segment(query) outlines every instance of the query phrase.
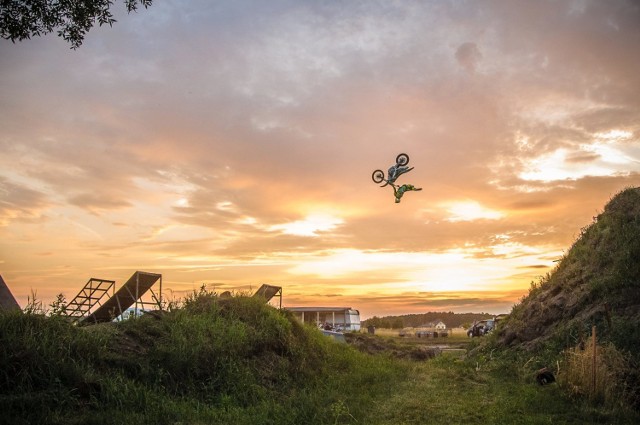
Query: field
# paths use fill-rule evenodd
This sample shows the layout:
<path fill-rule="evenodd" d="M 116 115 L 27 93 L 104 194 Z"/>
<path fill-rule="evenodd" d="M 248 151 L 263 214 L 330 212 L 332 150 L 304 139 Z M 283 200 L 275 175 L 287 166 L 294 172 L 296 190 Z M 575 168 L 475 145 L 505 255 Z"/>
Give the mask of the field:
<path fill-rule="evenodd" d="M 563 382 L 542 386 L 535 381 L 536 359 L 520 360 L 515 356 L 486 354 L 467 355 L 469 349 L 477 348 L 483 338 L 469 338 L 463 329 L 446 338 L 435 338 L 399 337 L 398 330 L 376 329 L 376 336 L 367 336 L 371 344 L 388 347 L 389 357 L 404 365 L 408 371 L 407 377 L 396 382 L 386 395 L 377 399 L 361 423 L 376 425 L 391 424 L 563 424 L 640 424 L 640 417 L 632 411 L 621 406 L 607 408 L 578 397 L 571 398 Z M 420 347 L 436 348 L 440 350 L 438 354 L 426 361 L 405 362 L 402 347 L 408 350 Z M 378 349 L 379 355 L 384 350 Z"/>
<path fill-rule="evenodd" d="M 619 410 L 598 409 L 581 400 L 570 400 L 558 385 L 539 386 L 535 382 L 532 375 L 528 375 L 514 365 L 498 361 L 478 362 L 458 360 L 445 355 L 429 361 L 414 364 L 408 379 L 402 381 L 388 397 L 373 405 L 369 416 L 363 423 L 375 425 L 392 424 L 589 424 L 635 424 L 640 419 L 636 414 Z"/>
<path fill-rule="evenodd" d="M 456 328 L 454 329 L 446 329 L 450 336 L 443 338 L 433 338 L 436 341 L 445 341 L 448 339 L 454 338 L 457 340 L 461 340 L 464 336 L 464 339 L 469 339 L 467 336 L 467 330 L 462 328 Z M 375 334 L 381 336 L 399 336 L 400 329 L 376 328 Z M 411 331 L 413 333 L 419 328 L 404 328 Z M 431 338 L 416 338 L 417 339 L 422 339 L 426 340 Z M 415 339 L 415 336 L 411 337 Z"/>
<path fill-rule="evenodd" d="M 122 322 L 84 327 L 74 326 L 63 318 L 33 313 L 0 315 L 0 424 L 110 424 L 133 423 L 177 425 L 196 424 L 357 424 L 380 425 L 422 424 L 640 424 L 640 415 L 621 406 L 604 406 L 580 397 L 572 398 L 561 384 L 541 386 L 534 381 L 536 361 L 522 361 L 516 357 L 477 350 L 480 338 L 472 339 L 457 333 L 448 338 L 402 338 L 392 332 L 378 331 L 378 335 L 348 334 L 348 345 L 323 336 L 316 328 L 301 325 L 294 317 L 245 296 L 222 300 L 205 292 L 186 301 L 182 307 L 160 315 L 151 315 Z"/>
<path fill-rule="evenodd" d="M 441 352 L 459 356 L 464 355 L 469 345 L 475 342 L 473 339 L 468 337 L 465 330 L 460 328 L 456 329 L 448 330 L 448 337 L 416 337 L 413 331 L 409 329 L 411 331 L 409 336 L 399 336 L 399 329 L 376 328 L 375 335 L 382 339 L 389 339 L 403 345 L 416 346 L 437 347 Z"/>
<path fill-rule="evenodd" d="M 401 337 L 402 339 L 411 340 L 415 340 L 426 343 L 434 342 L 435 343 L 462 343 L 462 344 L 470 342 L 471 338 L 468 337 L 466 333 L 466 329 L 461 328 L 447 329 L 448 337 L 438 337 L 434 338 L 430 337 L 422 338 L 415 337 L 414 333 L 419 328 L 404 328 L 412 333 L 407 337 Z M 376 328 L 374 334 L 383 337 L 399 337 L 400 329 Z"/>

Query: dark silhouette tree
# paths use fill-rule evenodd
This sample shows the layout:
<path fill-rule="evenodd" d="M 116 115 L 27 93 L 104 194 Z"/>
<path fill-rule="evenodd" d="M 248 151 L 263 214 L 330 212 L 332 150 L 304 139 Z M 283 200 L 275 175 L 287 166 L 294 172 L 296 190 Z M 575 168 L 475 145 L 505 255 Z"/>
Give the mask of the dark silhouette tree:
<path fill-rule="evenodd" d="M 391 322 L 391 328 L 394 329 L 400 329 L 404 327 L 404 322 L 402 318 L 400 317 L 395 317 Z"/>
<path fill-rule="evenodd" d="M 86 34 L 96 22 L 101 26 L 107 24 L 111 26 L 116 22 L 110 10 L 114 0 L 0 0 L 0 37 L 15 42 L 50 33 L 57 29 L 57 34 L 71 44 L 72 49 L 78 48 L 82 43 Z M 123 0 L 128 12 L 136 12 L 139 6 L 146 8 L 152 4 L 152 0 Z"/>

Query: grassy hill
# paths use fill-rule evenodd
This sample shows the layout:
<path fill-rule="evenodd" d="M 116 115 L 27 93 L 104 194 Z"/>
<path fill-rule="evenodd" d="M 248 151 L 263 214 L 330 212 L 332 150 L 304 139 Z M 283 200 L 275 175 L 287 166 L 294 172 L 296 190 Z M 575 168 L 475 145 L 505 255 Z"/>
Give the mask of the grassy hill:
<path fill-rule="evenodd" d="M 560 261 L 556 269 L 537 283 L 533 283 L 529 293 L 513 310 L 508 318 L 496 333 L 494 342 L 500 347 L 509 347 L 539 356 L 547 365 L 564 360 L 566 366 L 571 367 L 568 357 L 575 358 L 590 347 L 592 327 L 596 327 L 597 342 L 602 352 L 599 361 L 610 362 L 601 366 L 609 369 L 609 373 L 621 375 L 613 378 L 620 386 L 611 396 L 618 400 L 622 397 L 636 403 L 640 394 L 640 377 L 638 373 L 640 362 L 640 188 L 629 188 L 615 195 L 589 226 L 583 228 L 579 237 Z"/>
<path fill-rule="evenodd" d="M 406 343 L 403 339 L 362 334 L 349 336 L 354 345 L 334 342 L 314 327 L 300 325 L 289 313 L 271 307 L 254 298 L 239 296 L 224 300 L 206 292 L 189 297 L 181 307 L 168 312 L 151 314 L 121 322 L 79 327 L 60 316 L 39 315 L 35 310 L 0 314 L 0 424 L 118 424 L 129 423 L 180 425 L 192 424 L 357 424 L 378 425 L 439 423 L 477 425 L 490 423 L 547 424 L 640 423 L 640 415 L 627 410 L 598 407 L 567 397 L 561 386 L 538 387 L 525 366 L 482 354 L 464 359 L 444 354 L 433 357 L 436 351 Z"/>
<path fill-rule="evenodd" d="M 212 294 L 202 293 L 188 299 L 182 308 L 162 314 L 147 315 L 133 320 L 82 327 L 74 326 L 63 317 L 28 313 L 0 314 L 0 424 L 120 424 L 124 423 L 167 424 L 215 423 L 228 424 L 271 424 L 334 423 L 344 416 L 362 415 L 371 396 L 389 391 L 389 384 L 407 375 L 402 366 L 381 357 L 368 356 L 323 336 L 317 329 L 305 327 L 284 311 L 274 309 L 258 299 L 243 296 L 221 299 Z"/>

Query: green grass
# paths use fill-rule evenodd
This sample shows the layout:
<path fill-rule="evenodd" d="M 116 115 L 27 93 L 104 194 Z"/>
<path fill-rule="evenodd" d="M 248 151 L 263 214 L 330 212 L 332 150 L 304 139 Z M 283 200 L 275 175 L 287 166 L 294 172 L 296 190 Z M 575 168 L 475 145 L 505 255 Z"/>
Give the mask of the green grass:
<path fill-rule="evenodd" d="M 640 188 L 627 188 L 614 196 L 592 223 L 581 230 L 581 234 L 561 260 L 555 270 L 531 285 L 529 293 L 512 310 L 510 315 L 497 330 L 497 340 L 489 340 L 489 349 L 506 347 L 523 352 L 521 356 L 534 356 L 542 360 L 542 365 L 560 363 L 569 378 L 567 384 L 571 392 L 587 394 L 589 398 L 604 400 L 605 404 L 612 406 L 622 402 L 640 409 L 640 300 L 640 194 Z M 567 353 L 582 351 L 589 343 L 592 327 L 596 328 L 597 342 L 600 347 L 606 347 L 610 355 L 595 373 L 607 377 L 607 388 L 590 389 L 584 378 L 577 379 L 585 372 L 571 369 L 580 362 L 567 361 Z"/>
<path fill-rule="evenodd" d="M 316 329 L 304 327 L 288 314 L 249 297 L 236 297 L 222 301 L 209 293 L 188 301 L 184 307 L 157 317 L 149 316 L 123 322 L 83 327 L 74 326 L 61 317 L 48 317 L 36 314 L 0 314 L 0 423 L 27 423 L 118 424 L 126 422 L 164 424 L 186 423 L 269 424 L 332 423 L 361 415 L 374 394 L 385 390 L 404 373 L 402 366 L 384 358 L 368 356 L 325 337 Z"/>
<path fill-rule="evenodd" d="M 385 339 L 366 341 L 384 347 L 373 356 L 325 337 L 316 328 L 301 326 L 292 316 L 252 298 L 240 296 L 222 300 L 207 292 L 188 299 L 181 308 L 162 314 L 120 322 L 82 327 L 74 326 L 62 317 L 34 314 L 0 314 L 0 424 L 309 424 L 401 424 L 640 423 L 640 417 L 631 411 L 591 407 L 581 399 L 570 399 L 559 385 L 540 387 L 534 382 L 527 368 L 519 367 L 518 359 L 481 354 L 463 361 L 446 355 L 430 360 L 410 361 L 400 354 L 416 348 L 416 342 Z"/>
<path fill-rule="evenodd" d="M 401 425 L 408 424 L 600 424 L 639 424 L 640 416 L 627 410 L 594 408 L 582 400 L 571 400 L 557 384 L 538 386 L 532 376 L 524 377 L 511 363 L 503 361 L 482 362 L 471 359 L 464 361 L 444 355 L 428 362 L 414 364 L 409 377 L 391 396 L 376 403 L 369 415 L 362 423 L 374 425 L 391 424 Z"/>

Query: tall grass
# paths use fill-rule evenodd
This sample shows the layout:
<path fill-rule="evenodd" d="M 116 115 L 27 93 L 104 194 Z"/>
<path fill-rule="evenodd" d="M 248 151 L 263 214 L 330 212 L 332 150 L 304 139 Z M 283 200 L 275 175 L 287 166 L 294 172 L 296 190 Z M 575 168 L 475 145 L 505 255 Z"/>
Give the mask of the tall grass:
<path fill-rule="evenodd" d="M 0 314 L 0 423 L 23 424 L 71 423 L 75 424 L 158 423 L 292 424 L 309 423 L 320 424 L 355 423 L 366 414 L 368 405 L 376 398 L 387 394 L 407 373 L 407 367 L 382 356 L 367 356 L 344 344 L 339 344 L 325 337 L 316 329 L 302 325 L 286 312 L 277 310 L 256 299 L 240 296 L 222 299 L 206 291 L 193 294 L 172 311 L 118 322 L 82 327 L 76 326 L 59 316 L 47 316 L 31 312 L 26 314 Z"/>
<path fill-rule="evenodd" d="M 559 375 L 560 383 L 568 389 L 572 394 L 586 396 L 591 400 L 605 405 L 609 407 L 622 407 L 633 404 L 634 400 L 625 379 L 631 371 L 629 356 L 624 354 L 612 344 L 608 343 L 603 345 L 597 345 L 588 344 L 584 347 L 578 346 L 565 350 L 564 355 L 564 361 Z"/>

